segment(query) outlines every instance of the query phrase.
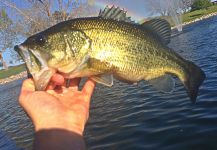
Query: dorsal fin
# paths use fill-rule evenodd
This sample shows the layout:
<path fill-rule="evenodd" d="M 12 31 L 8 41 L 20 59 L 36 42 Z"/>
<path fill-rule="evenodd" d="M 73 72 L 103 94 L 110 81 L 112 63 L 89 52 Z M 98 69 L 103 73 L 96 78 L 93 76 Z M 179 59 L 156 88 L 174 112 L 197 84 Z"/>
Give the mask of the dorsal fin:
<path fill-rule="evenodd" d="M 112 6 L 110 9 L 107 5 L 104 10 L 100 10 L 99 14 L 99 18 L 100 17 L 108 19 L 111 19 L 119 21 L 123 21 L 131 23 L 135 23 L 135 22 L 131 20 L 131 17 L 127 17 L 126 13 L 128 12 L 126 11 L 125 11 L 119 8 L 120 7 L 116 7 Z"/>
<path fill-rule="evenodd" d="M 164 44 L 168 44 L 170 43 L 171 33 L 171 27 L 170 25 L 166 20 L 162 19 L 153 19 L 148 21 L 147 21 L 143 23 L 142 22 L 142 26 L 146 29 L 151 30 Z"/>

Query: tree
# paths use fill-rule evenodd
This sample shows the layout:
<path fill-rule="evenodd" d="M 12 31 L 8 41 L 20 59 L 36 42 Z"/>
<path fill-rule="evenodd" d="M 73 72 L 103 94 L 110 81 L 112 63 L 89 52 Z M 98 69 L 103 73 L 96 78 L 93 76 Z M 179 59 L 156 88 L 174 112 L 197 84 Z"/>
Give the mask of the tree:
<path fill-rule="evenodd" d="M 181 0 L 182 4 L 182 9 L 184 13 L 185 13 L 190 10 L 192 5 L 194 1 L 195 0 Z"/>
<path fill-rule="evenodd" d="M 165 4 L 162 3 L 162 0 L 147 0 L 146 3 L 146 8 L 150 13 L 150 15 L 156 14 L 160 14 L 162 16 L 167 16 L 168 14 L 167 7 L 163 5 Z"/>
<path fill-rule="evenodd" d="M 7 48 L 13 48 L 13 42 L 15 42 L 17 40 L 15 35 L 17 33 L 15 33 L 13 28 L 13 24 L 12 20 L 8 17 L 8 15 L 5 10 L 6 9 L 2 9 L 0 13 L 0 59 L 2 66 L 3 64 L 4 69 L 7 69 L 7 65 L 3 59 L 2 55 L 3 53 L 4 52 L 5 52 Z"/>
<path fill-rule="evenodd" d="M 5 52 L 5 50 L 10 50 L 12 56 L 17 57 L 17 54 L 13 51 L 13 47 L 17 41 L 18 37 L 20 39 L 24 39 L 34 34 L 52 26 L 59 22 L 71 19 L 77 16 L 88 16 L 91 14 L 95 13 L 95 12 L 90 5 L 89 1 L 79 0 L 22 0 L 22 3 L 25 3 L 25 7 L 21 7 L 17 5 L 11 0 L 0 0 L 0 5 L 5 8 L 3 13 L 0 13 L 5 16 L 0 18 L 0 46 L 2 46 L 0 52 L 1 53 Z M 14 19 L 9 18 L 6 11 L 10 12 L 10 17 Z M 94 3 L 94 0 L 89 0 L 93 3 Z"/>
<path fill-rule="evenodd" d="M 202 9 L 206 9 L 213 4 L 211 2 L 210 0 L 194 0 L 194 1 L 191 7 L 192 7 L 192 11 Z"/>
<path fill-rule="evenodd" d="M 148 0 L 144 1 L 146 2 L 146 8 L 151 14 L 149 15 L 155 15 L 157 14 L 161 16 L 170 16 L 171 14 L 176 15 L 173 13 L 180 14 L 185 9 L 189 9 L 192 3 L 190 3 L 194 0 Z"/>
<path fill-rule="evenodd" d="M 182 12 L 183 6 L 182 0 L 146 0 L 146 9 L 150 12 L 150 16 L 155 16 L 153 17 L 160 16 L 165 19 L 170 23 L 172 24 L 174 23 L 178 30 L 181 31 L 182 29 L 182 16 L 183 10 Z"/>

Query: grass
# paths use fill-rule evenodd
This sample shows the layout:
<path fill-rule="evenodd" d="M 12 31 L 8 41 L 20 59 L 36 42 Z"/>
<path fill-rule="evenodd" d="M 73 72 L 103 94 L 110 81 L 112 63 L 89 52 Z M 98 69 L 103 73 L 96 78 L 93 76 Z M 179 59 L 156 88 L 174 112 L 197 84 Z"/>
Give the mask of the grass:
<path fill-rule="evenodd" d="M 3 79 L 11 76 L 19 73 L 26 70 L 25 67 L 25 66 L 26 65 L 22 64 L 17 66 L 12 66 L 10 67 L 6 70 L 0 70 L 0 79 Z"/>
<path fill-rule="evenodd" d="M 193 21 L 194 20 L 203 16 L 205 16 L 212 13 L 217 12 L 217 5 L 213 5 L 207 8 L 208 9 L 203 9 L 190 12 L 188 12 L 182 15 L 182 23 L 189 22 Z M 159 18 L 165 19 L 170 23 L 172 27 L 175 26 L 174 22 L 173 22 L 171 17 L 166 16 L 162 16 Z"/>
<path fill-rule="evenodd" d="M 183 16 L 183 22 L 189 22 L 201 17 L 212 13 L 217 12 L 217 5 L 213 5 L 213 6 L 208 7 L 208 9 L 204 9 L 198 10 L 191 12 L 185 13 Z"/>

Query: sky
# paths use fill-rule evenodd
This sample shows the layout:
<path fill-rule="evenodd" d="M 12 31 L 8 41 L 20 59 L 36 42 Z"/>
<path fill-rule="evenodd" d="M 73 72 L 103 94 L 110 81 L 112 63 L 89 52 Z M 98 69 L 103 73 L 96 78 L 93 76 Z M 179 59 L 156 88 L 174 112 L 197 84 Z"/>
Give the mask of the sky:
<path fill-rule="evenodd" d="M 129 0 L 96 0 L 96 4 L 95 4 L 98 8 L 102 8 L 102 9 L 107 5 L 111 6 L 114 5 L 119 6 L 123 8 L 128 11 L 127 12 L 128 16 L 130 16 L 136 20 L 140 20 L 146 17 L 148 17 L 149 13 L 148 12 L 145 8 L 146 4 L 145 0 L 133 0 L 135 1 Z"/>

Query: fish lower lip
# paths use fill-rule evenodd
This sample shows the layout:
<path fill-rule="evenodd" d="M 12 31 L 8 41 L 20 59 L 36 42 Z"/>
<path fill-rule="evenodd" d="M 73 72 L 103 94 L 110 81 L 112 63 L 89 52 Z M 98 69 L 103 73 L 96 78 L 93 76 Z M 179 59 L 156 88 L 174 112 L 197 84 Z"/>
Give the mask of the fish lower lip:
<path fill-rule="evenodd" d="M 28 49 L 24 46 L 22 45 L 18 45 L 13 48 L 20 54 L 22 58 L 25 62 L 26 63 L 28 68 L 31 68 L 32 67 L 32 63 L 31 56 L 32 55 L 38 60 L 41 66 L 41 68 L 46 68 L 47 66 L 46 62 L 45 62 L 41 56 L 41 54 L 37 51 L 31 50 L 33 49 Z"/>

